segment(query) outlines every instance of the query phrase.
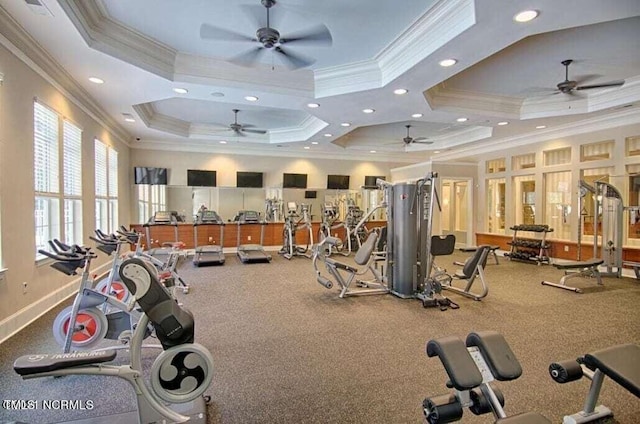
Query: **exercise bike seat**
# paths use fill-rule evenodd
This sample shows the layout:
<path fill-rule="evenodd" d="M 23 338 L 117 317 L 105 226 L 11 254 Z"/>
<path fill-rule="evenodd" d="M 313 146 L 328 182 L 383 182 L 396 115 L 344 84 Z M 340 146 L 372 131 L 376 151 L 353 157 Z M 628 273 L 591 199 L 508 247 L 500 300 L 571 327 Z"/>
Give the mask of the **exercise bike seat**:
<path fill-rule="evenodd" d="M 466 346 L 471 347 L 473 346 L 478 347 L 488 366 L 493 376 L 499 381 L 508 381 L 516 379 L 522 375 L 522 368 L 515 355 L 506 341 L 500 333 L 493 331 L 480 331 L 470 333 L 467 337 L 466 342 Z"/>
<path fill-rule="evenodd" d="M 467 349 L 463 341 L 457 336 L 448 336 L 433 340 L 431 340 L 427 343 L 426 352 L 429 357 L 438 356 L 444 366 L 453 387 L 460 391 L 469 390 L 478 386 L 482 383 L 483 378 L 474 361 Z"/>
<path fill-rule="evenodd" d="M 598 369 L 637 397 L 640 397 L 640 347 L 634 344 L 624 344 L 610 347 L 590 353 L 585 355 L 583 361 L 584 365 L 593 370 Z"/>
<path fill-rule="evenodd" d="M 499 419 L 494 423 L 498 424 L 552 424 L 549 420 L 541 414 L 532 412 L 524 413 L 508 417 Z"/>
<path fill-rule="evenodd" d="M 49 372 L 69 368 L 90 365 L 112 361 L 116 358 L 116 350 L 111 349 L 105 350 L 73 352 L 69 353 L 24 355 L 20 357 L 15 361 L 13 366 L 16 373 L 22 376 Z"/>

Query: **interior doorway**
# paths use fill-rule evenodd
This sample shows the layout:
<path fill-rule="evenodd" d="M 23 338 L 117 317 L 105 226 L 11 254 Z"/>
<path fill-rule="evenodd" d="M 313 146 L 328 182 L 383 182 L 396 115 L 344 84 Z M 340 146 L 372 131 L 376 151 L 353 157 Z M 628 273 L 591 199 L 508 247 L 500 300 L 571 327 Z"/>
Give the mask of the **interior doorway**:
<path fill-rule="evenodd" d="M 466 245 L 473 244 L 473 237 L 471 233 L 473 216 L 472 209 L 473 202 L 472 179 L 441 179 L 441 203 L 442 211 L 440 217 L 440 234 L 453 234 L 456 238 L 456 245 Z"/>

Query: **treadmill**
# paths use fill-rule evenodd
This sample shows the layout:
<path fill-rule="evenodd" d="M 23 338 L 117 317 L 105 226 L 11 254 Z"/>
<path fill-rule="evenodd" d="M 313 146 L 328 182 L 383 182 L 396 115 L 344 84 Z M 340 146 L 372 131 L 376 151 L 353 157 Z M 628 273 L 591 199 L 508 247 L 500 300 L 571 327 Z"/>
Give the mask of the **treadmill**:
<path fill-rule="evenodd" d="M 242 263 L 247 263 L 270 262 L 272 258 L 271 255 L 267 254 L 262 245 L 264 238 L 264 227 L 266 223 L 260 220 L 260 216 L 258 212 L 254 211 L 245 210 L 239 212 L 234 219 L 237 224 L 237 254 Z M 257 224 L 261 225 L 260 238 L 260 244 L 240 244 L 241 240 L 241 227 L 248 224 Z"/>
<path fill-rule="evenodd" d="M 194 227 L 194 236 L 195 252 L 193 260 L 193 264 L 196 266 L 209 265 L 222 265 L 225 261 L 225 256 L 223 252 L 224 230 L 224 222 L 220 216 L 214 210 L 204 210 L 199 212 L 193 225 Z M 198 246 L 198 226 L 218 226 L 220 230 L 219 245 L 210 245 Z"/>

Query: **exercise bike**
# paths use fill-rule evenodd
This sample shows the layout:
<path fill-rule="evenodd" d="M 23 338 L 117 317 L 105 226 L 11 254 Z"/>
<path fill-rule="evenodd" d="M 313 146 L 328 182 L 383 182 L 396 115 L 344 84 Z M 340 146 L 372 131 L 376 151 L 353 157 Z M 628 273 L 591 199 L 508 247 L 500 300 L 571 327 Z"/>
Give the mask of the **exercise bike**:
<path fill-rule="evenodd" d="M 110 423 L 118 422 L 147 424 L 156 423 L 181 423 L 187 421 L 199 424 L 207 424 L 206 403 L 209 398 L 203 395 L 212 381 L 213 360 L 209 351 L 203 346 L 194 342 L 194 322 L 192 314 L 181 307 L 160 283 L 154 266 L 138 258 L 130 258 L 123 262 L 119 270 L 120 278 L 135 298 L 142 311 L 131 339 L 130 364 L 120 365 L 105 364 L 117 357 L 114 349 L 60 354 L 42 354 L 21 356 L 14 363 L 14 371 L 26 379 L 72 375 L 93 375 L 119 377 L 127 381 L 133 387 L 137 403 L 137 410 L 129 413 L 101 417 L 99 422 Z M 148 382 L 143 374 L 141 349 L 147 326 L 153 326 L 164 351 L 153 361 Z M 92 424 L 99 421 L 92 419 Z"/>
<path fill-rule="evenodd" d="M 79 290 L 75 297 L 72 305 L 64 309 L 56 316 L 52 328 L 55 340 L 63 349 L 64 354 L 77 349 L 84 350 L 92 348 L 103 339 L 119 340 L 123 345 L 111 349 L 126 349 L 132 335 L 133 325 L 139 314 L 134 310 L 135 300 L 130 298 L 128 290 L 119 292 L 116 296 L 109 294 L 116 286 L 115 281 L 110 281 L 117 270 L 115 259 L 109 276 L 99 284 L 95 286 L 95 280 L 91 274 L 91 261 L 98 256 L 89 248 L 77 246 L 68 246 L 58 240 L 54 240 L 49 243 L 54 253 L 39 249 L 39 253 L 55 260 L 51 267 L 67 275 L 77 275 L 77 270 L 81 268 L 82 272 Z M 147 329 L 146 336 L 151 335 L 151 329 Z M 152 344 L 144 347 L 159 347 Z"/>
<path fill-rule="evenodd" d="M 167 261 L 162 261 L 153 255 L 153 251 L 145 252 L 143 249 L 142 238 L 144 234 L 129 230 L 122 225 L 117 232 L 117 234 L 129 240 L 128 242 L 134 246 L 132 250 L 134 257 L 139 257 L 152 263 L 160 273 L 160 279 L 173 279 L 177 284 L 173 287 L 179 289 L 185 294 L 189 293 L 190 288 L 177 272 L 177 267 L 182 256 L 185 256 L 183 251 L 184 243 L 179 242 L 173 243 L 170 242 L 164 250 L 168 252 Z"/>

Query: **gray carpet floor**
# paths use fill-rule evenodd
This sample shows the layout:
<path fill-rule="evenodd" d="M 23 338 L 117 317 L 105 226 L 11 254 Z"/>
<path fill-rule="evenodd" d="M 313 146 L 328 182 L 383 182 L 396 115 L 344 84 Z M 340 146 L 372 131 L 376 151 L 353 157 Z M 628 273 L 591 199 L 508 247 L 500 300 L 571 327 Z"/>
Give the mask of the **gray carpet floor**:
<path fill-rule="evenodd" d="M 425 356 L 426 341 L 446 335 L 466 336 L 471 331 L 490 329 L 503 333 L 525 370 L 519 380 L 497 384 L 505 395 L 507 414 L 536 411 L 559 423 L 564 415 L 580 410 L 590 382 L 583 380 L 564 385 L 553 382 L 546 371 L 552 361 L 574 358 L 596 349 L 627 342 L 640 343 L 640 282 L 634 279 L 604 279 L 604 287 L 589 279 L 576 279 L 571 282 L 585 289 L 583 295 L 540 285 L 541 280 L 557 281 L 563 273 L 550 266 L 538 266 L 501 260 L 500 265 L 487 265 L 486 275 L 490 285 L 490 295 L 479 303 L 452 293 L 447 295 L 461 305 L 458 310 L 423 309 L 419 301 L 402 299 L 389 295 L 339 299 L 337 289 L 328 290 L 316 283 L 310 259 L 295 258 L 290 261 L 276 256 L 271 264 L 241 264 L 236 257 L 228 254 L 225 266 L 194 268 L 189 261 L 182 264 L 179 272 L 192 287 L 192 292 L 179 298 L 196 316 L 196 340 L 210 349 L 214 359 L 215 378 L 207 393 L 213 398 L 208 408 L 210 423 L 419 423 L 423 420 L 421 406 L 424 397 L 446 392 L 446 374 L 438 359 Z M 49 327 L 64 303 L 0 346 L 0 394 L 2 399 L 91 399 L 95 405 L 91 411 L 9 410 L 0 407 L 0 422 L 16 420 L 33 423 L 47 423 L 129 410 L 134 408 L 131 390 L 126 382 L 115 378 L 79 376 L 22 381 L 12 370 L 13 359 L 28 353 L 59 351 Z M 615 412 L 613 423 L 640 423 L 640 401 L 610 380 L 606 380 L 600 400 Z M 462 422 L 477 423 L 494 422 L 490 414 L 478 417 L 466 411 Z M 451 261 L 464 259 L 466 255 L 458 252 L 438 261 L 452 271 Z M 145 351 L 145 363 L 149 368 L 158 351 Z M 127 353 L 120 353 L 118 360 L 126 363 Z"/>

